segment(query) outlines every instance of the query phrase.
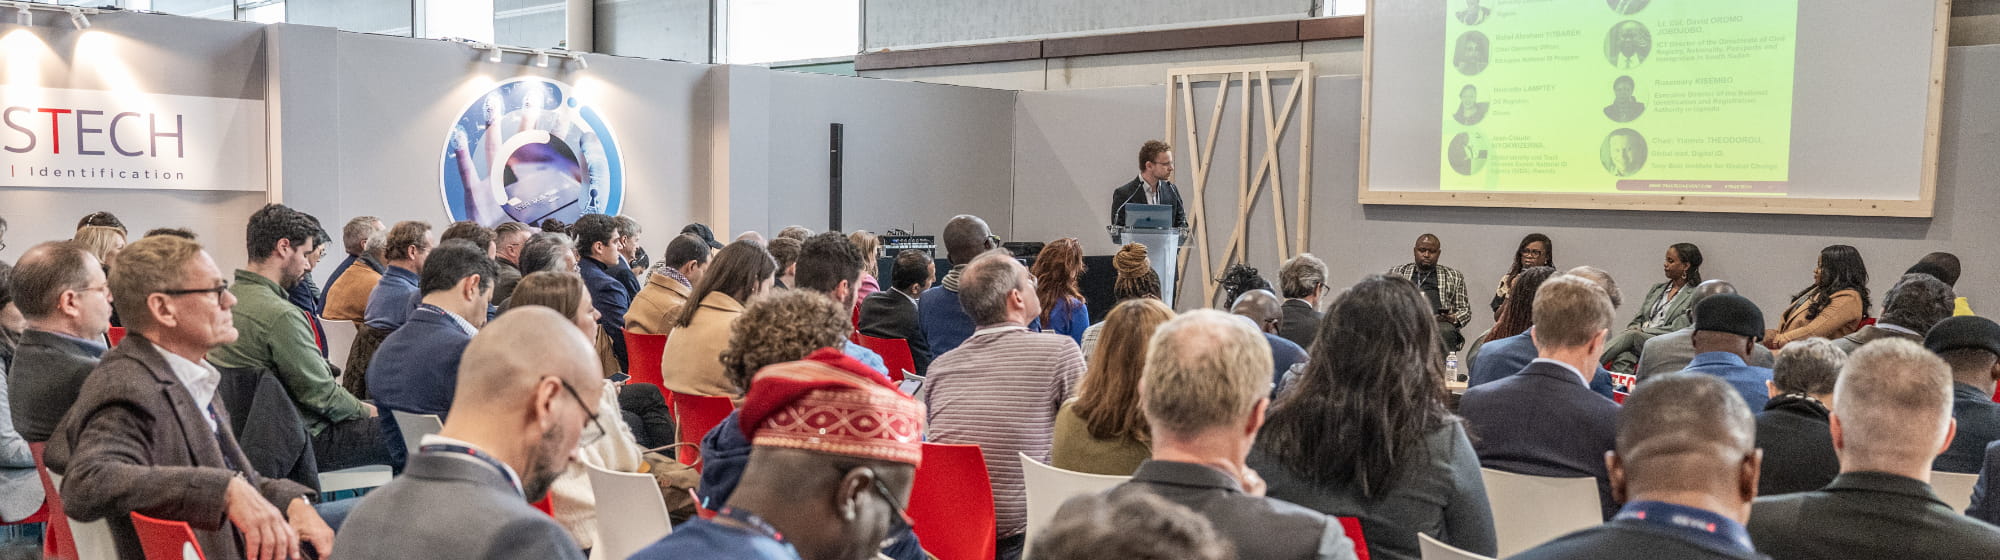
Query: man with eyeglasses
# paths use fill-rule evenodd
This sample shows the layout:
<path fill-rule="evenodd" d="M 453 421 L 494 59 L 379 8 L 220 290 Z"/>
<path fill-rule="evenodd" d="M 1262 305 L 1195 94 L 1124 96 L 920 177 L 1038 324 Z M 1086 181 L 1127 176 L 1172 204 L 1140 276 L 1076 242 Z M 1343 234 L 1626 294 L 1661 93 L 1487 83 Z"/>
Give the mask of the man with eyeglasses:
<path fill-rule="evenodd" d="M 822 349 L 803 360 L 773 365 L 760 370 L 752 380 L 736 424 L 754 446 L 738 486 L 712 519 L 688 521 L 665 538 L 629 557 L 635 560 L 676 560 L 686 558 L 860 560 L 872 558 L 910 531 L 906 508 L 925 429 L 924 408 L 858 362 L 832 349 Z"/>
<path fill-rule="evenodd" d="M 81 521 L 106 520 L 122 558 L 139 558 L 140 544 L 129 514 L 137 511 L 159 519 L 187 522 L 206 557 L 269 560 L 300 557 L 302 543 L 309 543 L 320 558 L 333 554 L 334 534 L 310 504 L 311 490 L 293 481 L 261 477 L 237 442 L 227 411 L 216 394 L 223 375 L 203 357 L 216 347 L 239 338 L 231 312 L 237 298 L 229 292 L 229 280 L 196 242 L 173 236 L 151 236 L 128 245 L 116 257 L 109 286 L 128 334 L 84 381 L 77 402 L 48 443 L 45 458 L 49 470 L 64 477 L 61 488 L 66 515 Z"/>
<path fill-rule="evenodd" d="M 48 242 L 31 247 L 16 264 L 11 279 L 16 306 L 28 322 L 28 328 L 23 331 L 6 378 L 13 422 L 21 437 L 31 443 L 47 441 L 78 395 L 81 385 L 107 349 L 104 338 L 112 311 L 112 300 L 106 275 L 99 261 L 86 249 L 69 242 Z"/>
<path fill-rule="evenodd" d="M 1326 262 L 1309 253 L 1302 253 L 1282 263 L 1279 273 L 1280 290 L 1285 299 L 1282 304 L 1282 322 L 1278 328 L 1277 334 L 1302 348 L 1309 348 L 1317 332 L 1322 313 L 1318 310 L 1323 297 L 1330 289 L 1325 283 L 1328 272 Z"/>
<path fill-rule="evenodd" d="M 607 433 L 594 414 L 605 384 L 594 348 L 568 318 L 546 307 L 528 306 L 502 314 L 471 339 L 460 364 L 451 408 L 440 433 L 424 436 L 401 477 L 373 491 L 348 517 L 341 530 L 342 559 L 422 558 L 435 560 L 584 559 L 583 552 L 554 519 L 529 505 L 544 498 L 554 480 L 566 469 L 579 445 L 590 445 Z"/>
<path fill-rule="evenodd" d="M 1438 263 L 1441 253 L 1441 240 L 1436 236 L 1427 232 L 1418 237 L 1413 250 L 1414 262 L 1391 268 L 1386 274 L 1408 279 L 1422 290 L 1434 311 L 1445 352 L 1457 352 L 1463 347 L 1464 339 L 1461 329 L 1470 321 L 1471 311 L 1463 274 L 1456 270 Z"/>

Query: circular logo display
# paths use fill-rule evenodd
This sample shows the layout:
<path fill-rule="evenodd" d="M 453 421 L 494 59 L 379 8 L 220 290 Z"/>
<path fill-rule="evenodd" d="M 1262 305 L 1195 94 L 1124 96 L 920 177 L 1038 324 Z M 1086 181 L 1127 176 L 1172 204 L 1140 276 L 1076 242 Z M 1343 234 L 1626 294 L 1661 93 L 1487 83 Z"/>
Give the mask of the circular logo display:
<path fill-rule="evenodd" d="M 536 226 L 549 218 L 572 224 L 585 213 L 617 214 L 623 197 L 621 158 L 614 137 L 596 110 L 574 96 L 568 83 L 528 76 L 501 82 L 469 104 L 448 133 L 440 162 L 442 198 L 453 221 L 470 220 L 491 227 L 509 220 Z"/>

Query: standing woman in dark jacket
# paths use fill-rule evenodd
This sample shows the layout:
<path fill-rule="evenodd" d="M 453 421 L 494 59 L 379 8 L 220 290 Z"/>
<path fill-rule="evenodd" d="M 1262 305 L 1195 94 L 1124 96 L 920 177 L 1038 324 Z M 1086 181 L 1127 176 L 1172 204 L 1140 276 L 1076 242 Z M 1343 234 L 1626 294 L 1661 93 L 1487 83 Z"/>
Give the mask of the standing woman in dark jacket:
<path fill-rule="evenodd" d="M 1442 365 L 1432 307 L 1412 284 L 1400 278 L 1372 275 L 1340 295 L 1324 314 L 1308 364 L 1273 406 L 1248 462 L 1268 483 L 1267 495 L 1340 517 L 1359 517 L 1372 558 L 1414 560 L 1420 557 L 1417 533 L 1429 534 L 1460 549 L 1490 556 L 1497 553 L 1497 540 L 1478 461 L 1461 423 L 1445 409 Z"/>
<path fill-rule="evenodd" d="M 1497 319 L 1505 301 L 1508 299 L 1513 281 L 1523 270 L 1541 266 L 1554 267 L 1552 239 L 1542 233 L 1532 233 L 1523 238 L 1518 247 L 1508 273 L 1501 278 L 1496 290 L 1496 294 L 1490 305 Z"/>

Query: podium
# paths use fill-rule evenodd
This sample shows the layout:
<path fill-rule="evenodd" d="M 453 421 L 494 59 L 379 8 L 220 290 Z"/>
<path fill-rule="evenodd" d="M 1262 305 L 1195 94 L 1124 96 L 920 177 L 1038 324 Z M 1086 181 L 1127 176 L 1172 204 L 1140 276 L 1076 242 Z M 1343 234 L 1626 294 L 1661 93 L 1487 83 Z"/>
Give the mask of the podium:
<path fill-rule="evenodd" d="M 1114 225 L 1106 227 L 1113 242 L 1121 246 L 1131 243 L 1138 243 L 1146 246 L 1152 267 L 1160 279 L 1161 289 L 1161 300 L 1170 307 L 1175 307 L 1175 298 L 1178 281 L 1175 272 L 1178 267 L 1177 260 L 1183 234 L 1182 230 L 1175 228 L 1148 228 L 1126 227 Z"/>

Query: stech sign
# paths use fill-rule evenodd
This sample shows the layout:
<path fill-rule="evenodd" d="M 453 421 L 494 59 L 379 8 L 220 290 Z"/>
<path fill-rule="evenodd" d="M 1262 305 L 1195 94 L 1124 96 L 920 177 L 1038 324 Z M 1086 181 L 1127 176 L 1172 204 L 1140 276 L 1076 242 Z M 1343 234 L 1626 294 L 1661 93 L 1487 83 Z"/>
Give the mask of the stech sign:
<path fill-rule="evenodd" d="M 259 100 L 8 86 L 0 89 L 0 156 L 0 186 L 35 187 L 261 191 L 267 187 L 264 102 Z"/>

